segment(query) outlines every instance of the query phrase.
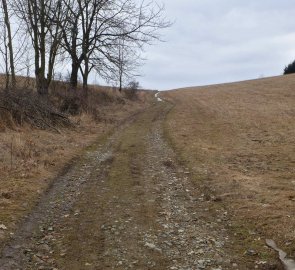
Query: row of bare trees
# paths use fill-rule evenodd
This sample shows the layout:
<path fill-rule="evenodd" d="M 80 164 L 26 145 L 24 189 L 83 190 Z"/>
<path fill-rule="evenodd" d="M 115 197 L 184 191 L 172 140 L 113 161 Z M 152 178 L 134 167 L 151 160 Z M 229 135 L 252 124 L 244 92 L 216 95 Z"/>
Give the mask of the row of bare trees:
<path fill-rule="evenodd" d="M 163 16 L 163 7 L 152 0 L 148 2 L 135 0 L 1 0 L 2 19 L 1 21 L 3 33 L 0 45 L 3 57 L 7 81 L 7 87 L 14 88 L 16 84 L 16 65 L 17 52 L 21 52 L 23 57 L 30 49 L 34 65 L 37 92 L 43 96 L 48 95 L 50 84 L 54 78 L 55 72 L 65 66 L 70 68 L 70 85 L 72 90 L 77 90 L 79 73 L 82 77 L 84 89 L 87 93 L 88 82 L 90 73 L 94 72 L 107 81 L 117 81 L 120 89 L 122 89 L 123 78 L 132 75 L 140 57 L 140 52 L 145 44 L 150 44 L 154 41 L 160 39 L 159 30 L 167 27 L 171 24 Z M 17 36 L 18 42 L 14 42 Z M 22 50 L 26 47 L 26 53 Z"/>

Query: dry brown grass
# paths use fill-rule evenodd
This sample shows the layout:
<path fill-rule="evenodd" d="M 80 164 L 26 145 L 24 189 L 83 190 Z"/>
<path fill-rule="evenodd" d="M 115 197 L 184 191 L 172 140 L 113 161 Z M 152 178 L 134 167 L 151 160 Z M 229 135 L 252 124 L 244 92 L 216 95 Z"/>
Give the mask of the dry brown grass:
<path fill-rule="evenodd" d="M 248 240 L 263 253 L 265 238 L 272 238 L 295 258 L 295 151 L 295 75 L 270 78 L 237 83 L 182 89 L 167 92 L 162 95 L 176 104 L 166 122 L 167 133 L 176 148 L 184 160 L 188 161 L 196 176 L 196 180 L 207 186 L 232 213 L 233 231 L 240 241 L 241 249 L 245 248 Z"/>
<path fill-rule="evenodd" d="M 64 128 L 59 129 L 60 133 L 50 131 L 34 129 L 27 125 L 20 127 L 15 124 L 12 128 L 3 127 L 0 135 L 0 224 L 4 224 L 9 229 L 6 231 L 0 231 L 0 245 L 2 240 L 6 239 L 9 232 L 13 231 L 21 218 L 29 212 L 31 208 L 37 201 L 39 196 L 48 188 L 52 181 L 70 160 L 81 153 L 87 146 L 102 138 L 113 128 L 126 118 L 149 105 L 150 101 L 153 97 L 152 93 L 146 92 L 139 92 L 139 100 L 133 101 L 127 100 L 123 95 L 105 88 L 97 88 L 98 96 L 110 98 L 112 100 L 103 101 L 96 105 L 98 118 L 91 112 L 71 117 L 71 121 L 75 124 L 75 128 L 68 129 Z M 125 102 L 115 102 L 119 99 Z"/>

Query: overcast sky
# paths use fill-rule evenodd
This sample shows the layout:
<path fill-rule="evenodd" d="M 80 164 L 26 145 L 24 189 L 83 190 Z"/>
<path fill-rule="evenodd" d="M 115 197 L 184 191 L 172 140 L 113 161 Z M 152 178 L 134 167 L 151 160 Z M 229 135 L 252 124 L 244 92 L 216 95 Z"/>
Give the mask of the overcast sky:
<path fill-rule="evenodd" d="M 143 76 L 139 80 L 143 88 L 165 90 L 188 86 L 204 85 L 278 75 L 282 74 L 284 66 L 295 59 L 295 0 L 173 0 L 158 0 L 163 2 L 166 6 L 165 16 L 174 22 L 173 26 L 166 30 L 162 31 L 164 43 L 158 43 L 151 47 L 146 48 L 145 57 L 147 61 L 140 71 Z"/>

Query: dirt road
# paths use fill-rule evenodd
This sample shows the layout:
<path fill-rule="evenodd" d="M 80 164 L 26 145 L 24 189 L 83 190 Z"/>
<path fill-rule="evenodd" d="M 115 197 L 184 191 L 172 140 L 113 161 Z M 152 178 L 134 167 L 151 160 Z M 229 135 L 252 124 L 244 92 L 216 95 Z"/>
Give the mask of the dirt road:
<path fill-rule="evenodd" d="M 163 125 L 165 117 L 172 105 L 165 102 L 157 102 L 149 109 L 138 115 L 115 131 L 113 135 L 105 141 L 93 146 L 83 157 L 75 161 L 54 184 L 22 226 L 2 252 L 0 259 L 0 269 L 72 269 L 175 269 L 246 269 L 226 251 L 231 241 L 228 236 L 228 213 L 224 210 L 213 214 L 210 206 L 212 202 L 207 200 L 201 190 L 190 182 L 191 173 L 184 165 L 179 163 L 174 152 L 166 141 Z"/>

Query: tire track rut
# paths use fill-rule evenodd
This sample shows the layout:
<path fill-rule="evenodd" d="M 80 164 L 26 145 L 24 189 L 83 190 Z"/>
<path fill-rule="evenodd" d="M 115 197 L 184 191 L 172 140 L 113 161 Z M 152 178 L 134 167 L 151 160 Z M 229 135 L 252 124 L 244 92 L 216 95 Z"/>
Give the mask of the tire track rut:
<path fill-rule="evenodd" d="M 204 201 L 200 190 L 190 182 L 190 171 L 178 163 L 176 155 L 165 139 L 163 132 L 163 120 L 172 106 L 165 102 L 159 102 L 113 134 L 104 145 L 97 146 L 91 150 L 54 184 L 50 191 L 46 194 L 11 242 L 4 249 L 0 258 L 0 269 L 52 269 L 165 269 L 177 270 L 202 269 L 232 269 L 232 258 L 225 251 L 225 244 L 229 241 L 225 225 L 227 212 L 219 213 L 219 220 L 209 216 L 208 202 Z"/>

